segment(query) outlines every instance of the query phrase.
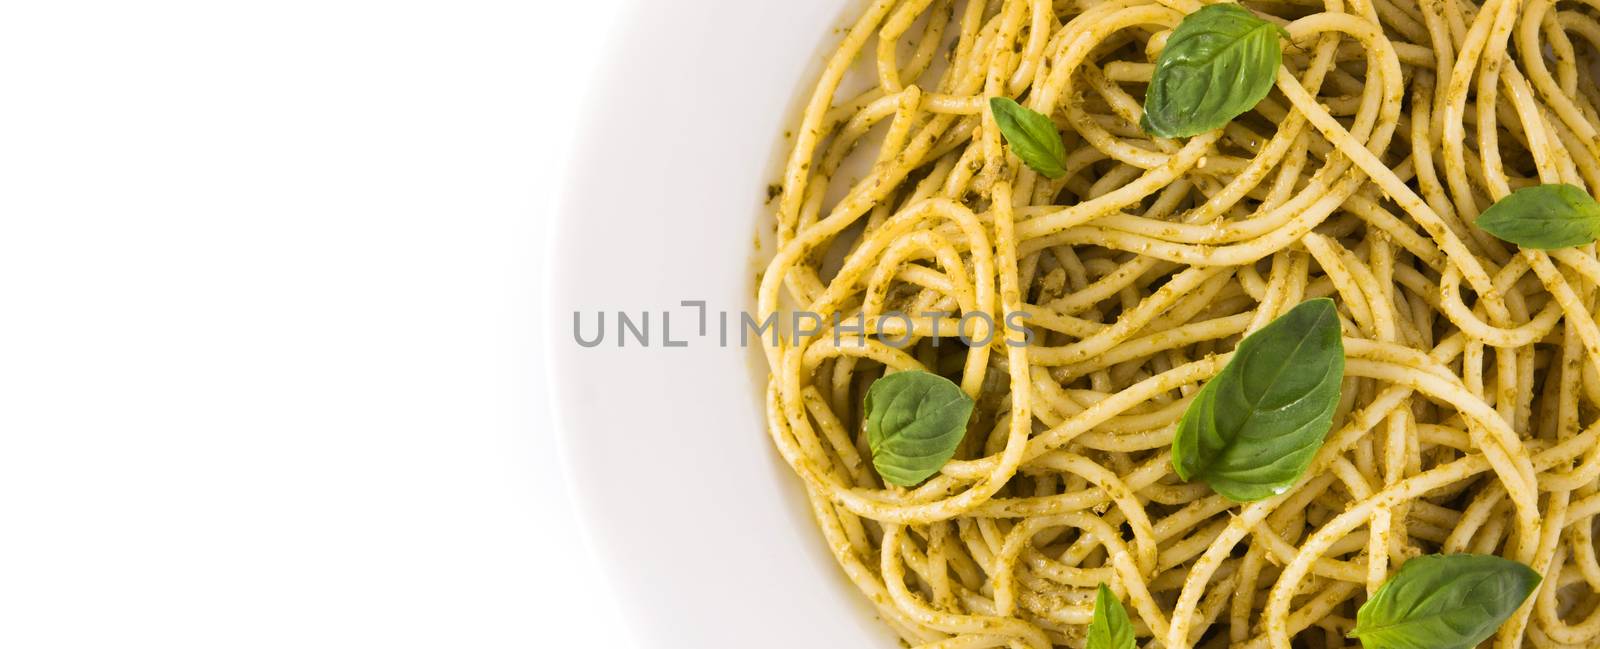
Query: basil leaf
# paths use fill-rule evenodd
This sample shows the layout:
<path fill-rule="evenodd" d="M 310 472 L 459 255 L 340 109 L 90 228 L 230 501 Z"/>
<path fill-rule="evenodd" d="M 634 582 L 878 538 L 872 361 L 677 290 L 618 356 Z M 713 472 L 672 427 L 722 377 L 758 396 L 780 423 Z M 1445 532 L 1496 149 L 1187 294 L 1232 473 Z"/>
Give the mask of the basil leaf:
<path fill-rule="evenodd" d="M 1279 34 L 1288 35 L 1282 29 L 1236 4 L 1215 4 L 1206 6 L 1185 17 L 1171 35 L 1157 61 L 1154 74 L 1146 93 L 1141 128 L 1151 134 L 1166 138 L 1190 136 L 1220 128 L 1236 117 L 1252 109 L 1272 88 L 1282 57 Z"/>
<path fill-rule="evenodd" d="M 879 378 L 868 389 L 864 403 L 869 445 L 876 470 L 887 482 L 904 487 L 914 486 L 935 473 L 952 457 L 966 430 L 966 425 L 974 405 L 973 400 L 954 383 L 940 376 L 923 371 L 901 371 Z"/>
<path fill-rule="evenodd" d="M 1015 154 L 1032 169 L 1049 178 L 1056 179 L 1065 175 L 1066 150 L 1059 133 L 1048 116 L 1029 109 L 1006 97 L 993 97 L 990 101 L 990 106 L 1002 136 Z"/>
<path fill-rule="evenodd" d="M 1092 622 L 1088 625 L 1085 649 L 1135 649 L 1135 644 L 1132 625 L 1125 608 L 1103 582 L 1098 588 Z"/>
<path fill-rule="evenodd" d="M 1489 637 L 1539 585 L 1541 576 L 1526 565 L 1495 556 L 1455 554 L 1421 556 L 1407 562 L 1358 609 L 1356 626 L 1348 636 L 1359 638 L 1364 649 L 1470 649 Z"/>
<path fill-rule="evenodd" d="M 1285 491 L 1304 473 L 1327 434 L 1339 397 L 1345 362 L 1339 322 L 1332 299 L 1323 298 L 1305 301 L 1244 339 L 1225 368 L 1203 386 L 1180 419 L 1172 447 L 1172 465 L 1182 480 L 1203 479 L 1218 493 L 1237 502 L 1255 501 Z"/>
<path fill-rule="evenodd" d="M 1481 214 L 1476 221 L 1476 225 L 1498 238 L 1524 248 L 1553 249 L 1587 244 L 1600 238 L 1600 204 L 1580 187 L 1566 184 L 1546 184 L 1519 189 L 1499 200 Z"/>

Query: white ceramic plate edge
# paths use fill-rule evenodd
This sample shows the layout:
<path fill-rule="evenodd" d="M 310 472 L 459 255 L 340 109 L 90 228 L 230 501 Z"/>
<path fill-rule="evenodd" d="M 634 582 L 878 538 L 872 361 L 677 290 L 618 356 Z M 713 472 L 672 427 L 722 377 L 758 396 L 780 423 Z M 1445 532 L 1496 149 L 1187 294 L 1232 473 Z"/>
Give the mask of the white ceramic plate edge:
<path fill-rule="evenodd" d="M 895 643 L 827 554 L 797 484 L 769 446 L 757 401 L 762 370 L 752 367 L 752 350 L 695 348 L 689 350 L 581 348 L 571 340 L 574 309 L 663 309 L 682 299 L 713 299 L 712 308 L 747 309 L 754 283 L 749 265 L 765 187 L 798 89 L 808 86 L 820 66 L 818 47 L 854 0 L 831 3 L 790 3 L 779 0 L 677 0 L 626 4 L 588 98 L 549 243 L 547 270 L 549 385 L 559 450 L 580 518 L 639 647 L 711 649 L 758 643 L 766 649 L 826 647 L 894 647 Z M 654 128 L 637 123 L 641 117 L 662 121 Z"/>

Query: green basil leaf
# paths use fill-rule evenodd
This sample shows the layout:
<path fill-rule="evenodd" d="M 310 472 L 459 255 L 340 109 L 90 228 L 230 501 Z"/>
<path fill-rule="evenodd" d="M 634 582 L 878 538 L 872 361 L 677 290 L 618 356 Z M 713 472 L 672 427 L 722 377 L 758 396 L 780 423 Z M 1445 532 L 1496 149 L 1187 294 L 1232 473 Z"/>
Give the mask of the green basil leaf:
<path fill-rule="evenodd" d="M 936 473 L 952 457 L 966 430 L 966 425 L 974 406 L 973 400 L 954 383 L 940 376 L 923 371 L 901 371 L 879 378 L 868 389 L 864 403 L 869 445 L 876 470 L 887 482 L 904 487 L 914 486 Z"/>
<path fill-rule="evenodd" d="M 1085 649 L 1135 649 L 1135 641 L 1132 624 L 1126 611 L 1120 602 L 1105 584 L 1101 583 L 1098 588 L 1092 621 L 1088 627 Z"/>
<path fill-rule="evenodd" d="M 1553 249 L 1587 244 L 1600 238 L 1600 204 L 1580 187 L 1566 184 L 1546 184 L 1519 189 L 1499 200 L 1481 214 L 1476 221 L 1477 226 L 1498 238 L 1524 248 Z"/>
<path fill-rule="evenodd" d="M 1465 554 L 1421 556 L 1408 561 L 1358 609 L 1356 626 L 1348 636 L 1359 638 L 1364 649 L 1470 649 L 1489 637 L 1534 592 L 1541 580 L 1540 575 L 1526 565 L 1494 556 Z"/>
<path fill-rule="evenodd" d="M 1153 77 L 1146 93 L 1141 127 L 1148 133 L 1166 138 L 1190 136 L 1220 128 L 1236 117 L 1252 109 L 1272 88 L 1282 57 L 1279 34 L 1287 35 L 1282 29 L 1236 4 L 1212 4 L 1204 7 L 1185 17 L 1171 35 L 1157 61 Z"/>
<path fill-rule="evenodd" d="M 1203 479 L 1220 495 L 1239 502 L 1256 501 L 1284 491 L 1298 480 L 1309 465 L 1328 432 L 1339 397 L 1345 362 L 1340 327 L 1333 300 L 1322 298 L 1305 301 L 1244 339 L 1224 369 L 1202 387 L 1179 421 L 1172 447 L 1172 465 L 1182 480 Z"/>
<path fill-rule="evenodd" d="M 1065 173 L 1066 150 L 1059 133 L 1048 116 L 1029 109 L 1006 97 L 993 97 L 990 101 L 991 110 L 1001 133 L 1013 152 L 1028 166 L 1046 177 L 1054 179 L 1062 177 Z"/>

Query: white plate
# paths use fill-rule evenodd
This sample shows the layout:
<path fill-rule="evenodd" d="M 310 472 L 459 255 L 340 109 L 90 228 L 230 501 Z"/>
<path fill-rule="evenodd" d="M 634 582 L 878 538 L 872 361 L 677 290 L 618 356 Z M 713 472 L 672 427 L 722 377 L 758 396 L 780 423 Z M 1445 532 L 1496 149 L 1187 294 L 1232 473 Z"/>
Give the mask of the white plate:
<path fill-rule="evenodd" d="M 775 180 L 797 107 L 857 3 L 850 0 L 643 0 L 624 10 L 611 54 L 586 105 L 587 123 L 579 135 L 551 255 L 551 375 L 557 419 L 579 507 L 636 638 L 643 647 L 805 649 L 897 646 L 832 560 L 811 521 L 800 486 L 769 445 L 759 401 L 766 370 L 757 350 L 719 346 L 716 312 L 730 312 L 730 338 L 737 341 L 738 312 L 750 308 L 754 291 L 755 232 L 766 227 L 766 186 Z M 617 311 L 650 312 L 650 346 L 617 347 L 615 318 Z M 606 312 L 607 336 L 598 347 L 586 348 L 574 342 L 574 311 L 583 313 L 583 334 L 593 335 L 597 310 Z M 707 337 L 699 337 L 697 308 L 679 305 L 683 300 L 705 300 L 711 313 Z M 662 311 L 670 312 L 671 337 L 687 347 L 663 347 Z"/>

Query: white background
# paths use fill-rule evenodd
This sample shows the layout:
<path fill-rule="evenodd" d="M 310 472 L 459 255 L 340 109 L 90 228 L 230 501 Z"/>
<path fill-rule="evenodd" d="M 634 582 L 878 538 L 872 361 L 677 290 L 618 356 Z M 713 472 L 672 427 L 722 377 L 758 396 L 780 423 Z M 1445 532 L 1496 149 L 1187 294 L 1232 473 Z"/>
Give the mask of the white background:
<path fill-rule="evenodd" d="M 543 235 L 589 72 L 616 11 L 617 0 L 291 0 L 257 1 L 0 0 L 0 647 L 626 647 L 624 633 L 567 502 L 543 402 L 544 368 L 539 360 Z"/>

